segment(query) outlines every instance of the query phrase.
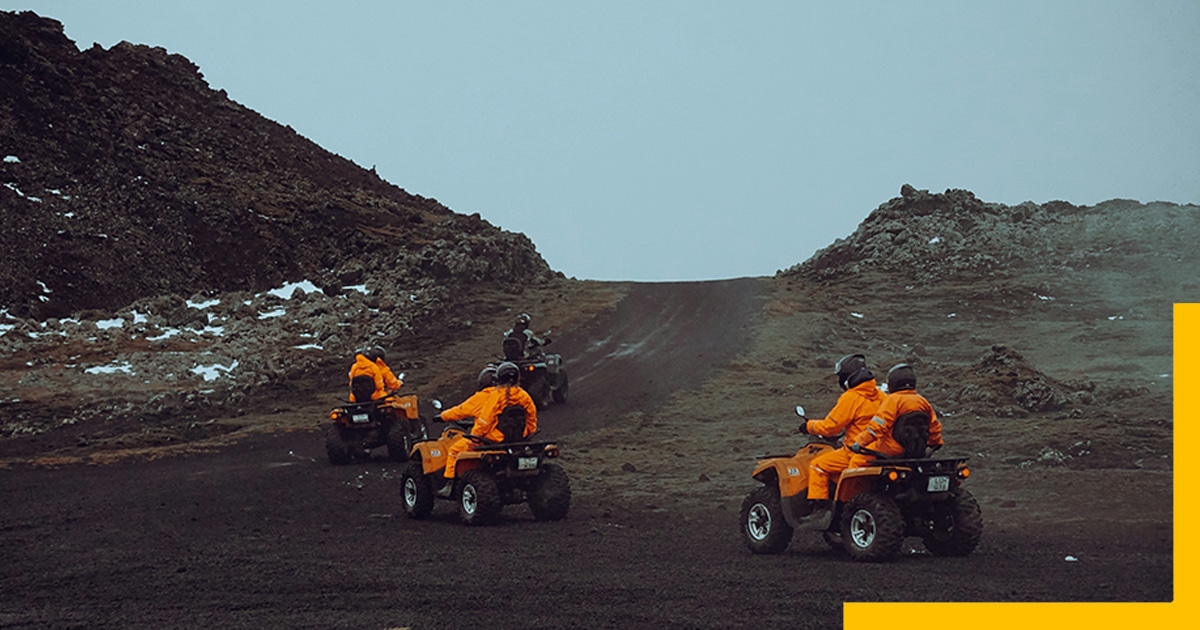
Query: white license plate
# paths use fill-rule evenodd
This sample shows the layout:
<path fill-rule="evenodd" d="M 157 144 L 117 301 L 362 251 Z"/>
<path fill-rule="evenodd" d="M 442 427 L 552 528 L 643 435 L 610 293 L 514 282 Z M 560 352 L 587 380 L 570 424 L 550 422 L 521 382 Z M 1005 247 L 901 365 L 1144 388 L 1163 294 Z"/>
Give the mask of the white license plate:
<path fill-rule="evenodd" d="M 528 470 L 537 468 L 538 464 L 538 457 L 519 457 L 518 459 L 517 466 L 518 470 Z"/>
<path fill-rule="evenodd" d="M 928 478 L 928 486 L 927 488 L 928 492 L 943 492 L 949 490 L 950 480 L 948 476 L 937 476 Z"/>
<path fill-rule="evenodd" d="M 357 423 L 362 423 L 369 422 L 369 414 L 352 414 L 352 422 Z"/>

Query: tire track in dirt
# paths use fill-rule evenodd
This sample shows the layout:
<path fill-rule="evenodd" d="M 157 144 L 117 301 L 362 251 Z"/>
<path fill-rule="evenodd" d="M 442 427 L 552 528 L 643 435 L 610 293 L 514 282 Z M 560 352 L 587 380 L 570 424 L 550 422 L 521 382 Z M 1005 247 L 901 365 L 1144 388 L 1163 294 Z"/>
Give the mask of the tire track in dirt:
<path fill-rule="evenodd" d="M 704 381 L 712 370 L 728 362 L 748 343 L 753 330 L 761 316 L 768 285 L 764 278 L 744 278 L 720 281 L 632 284 L 628 293 L 612 311 L 596 317 L 579 330 L 569 331 L 553 342 L 552 351 L 561 353 L 570 378 L 570 395 L 568 405 L 548 408 L 544 431 L 553 435 L 596 429 L 618 420 L 626 412 L 654 410 L 676 392 L 691 390 Z"/>

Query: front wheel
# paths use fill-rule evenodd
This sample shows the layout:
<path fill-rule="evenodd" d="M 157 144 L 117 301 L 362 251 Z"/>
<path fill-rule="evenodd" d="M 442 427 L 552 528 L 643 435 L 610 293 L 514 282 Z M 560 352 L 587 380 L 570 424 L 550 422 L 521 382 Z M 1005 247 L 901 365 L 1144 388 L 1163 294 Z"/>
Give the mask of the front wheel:
<path fill-rule="evenodd" d="M 490 523 L 496 520 L 503 506 L 500 495 L 498 485 L 492 476 L 479 470 L 471 470 L 464 475 L 458 492 L 459 496 L 459 515 L 462 522 L 468 525 L 481 525 Z"/>
<path fill-rule="evenodd" d="M 741 531 L 744 542 L 750 551 L 757 554 L 780 554 L 787 548 L 793 535 L 793 528 L 786 522 L 782 512 L 780 495 L 777 487 L 764 485 L 751 492 L 743 502 L 741 512 Z"/>
<path fill-rule="evenodd" d="M 889 560 L 897 556 L 903 543 L 904 533 L 903 515 L 894 501 L 888 497 L 874 492 L 864 492 L 851 499 L 845 507 L 842 524 L 842 541 L 845 549 L 853 560 L 875 562 Z"/>
<path fill-rule="evenodd" d="M 571 490 L 568 477 L 563 469 L 555 464 L 545 464 L 537 477 L 531 484 L 528 494 L 529 507 L 535 519 L 541 521 L 556 521 L 565 518 L 569 510 L 571 499 Z"/>
<path fill-rule="evenodd" d="M 933 554 L 939 556 L 967 556 L 979 545 L 983 529 L 983 521 L 980 507 L 977 501 L 970 492 L 964 489 L 959 491 L 954 498 L 938 506 L 935 512 L 933 533 L 925 536 L 923 540 L 925 547 Z"/>
<path fill-rule="evenodd" d="M 422 463 L 417 461 L 411 461 L 403 471 L 401 482 L 403 505 L 405 513 L 408 517 L 419 520 L 426 518 L 432 513 L 435 498 L 430 479 L 424 472 Z"/>

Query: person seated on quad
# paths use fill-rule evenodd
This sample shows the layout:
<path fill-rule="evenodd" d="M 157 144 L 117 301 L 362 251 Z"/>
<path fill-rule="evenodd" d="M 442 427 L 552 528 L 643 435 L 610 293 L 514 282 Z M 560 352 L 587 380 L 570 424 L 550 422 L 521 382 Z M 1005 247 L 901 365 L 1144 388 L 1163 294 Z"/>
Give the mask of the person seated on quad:
<path fill-rule="evenodd" d="M 519 370 L 513 362 L 503 362 L 496 369 L 496 383 L 494 387 L 482 389 L 461 404 L 441 412 L 437 419 L 444 421 L 455 421 L 474 416 L 474 423 L 470 432 L 471 438 L 461 436 L 447 447 L 446 466 L 443 474 L 445 485 L 436 493 L 441 497 L 449 497 L 452 491 L 457 457 L 474 443 L 489 442 L 496 443 L 517 439 L 511 434 L 515 433 L 524 438 L 535 432 L 537 428 L 537 409 L 532 399 L 518 384 Z M 507 426 L 513 420 L 523 423 L 520 427 Z M 484 372 L 479 377 L 484 379 Z"/>
<path fill-rule="evenodd" d="M 505 338 L 514 338 L 519 340 L 521 345 L 519 353 L 520 356 L 505 356 L 510 360 L 536 357 L 540 352 L 540 347 L 544 345 L 542 340 L 536 337 L 529 327 L 532 318 L 526 313 L 521 313 L 516 319 L 513 328 L 505 333 Z"/>
<path fill-rule="evenodd" d="M 807 420 L 799 428 L 797 432 L 827 437 L 834 437 L 845 431 L 844 443 L 852 443 L 862 431 L 866 430 L 886 395 L 878 388 L 873 373 L 868 369 L 864 354 L 849 354 L 839 360 L 835 366 L 835 372 L 839 385 L 843 391 L 834 407 L 824 419 Z M 842 448 L 828 451 L 816 457 L 810 462 L 808 476 L 808 497 L 812 510 L 828 507 L 830 481 L 847 468 L 854 454 Z"/>
<path fill-rule="evenodd" d="M 880 406 L 867 429 L 859 434 L 853 442 L 847 441 L 848 448 L 855 454 L 850 461 L 849 467 L 867 466 L 876 456 L 863 451 L 869 449 L 888 457 L 924 457 L 927 447 L 941 448 L 943 444 L 941 424 L 930 402 L 916 391 L 916 376 L 912 367 L 901 362 L 890 369 L 887 376 L 888 395 Z"/>
<path fill-rule="evenodd" d="M 355 361 L 349 370 L 350 398 L 351 402 L 362 402 L 381 399 L 396 392 L 402 386 L 402 382 L 397 378 L 385 362 L 385 351 L 379 345 L 356 352 Z"/>
<path fill-rule="evenodd" d="M 489 365 L 480 372 L 477 381 L 477 390 L 468 399 L 456 406 L 436 414 L 433 420 L 443 422 L 451 422 L 468 418 L 476 418 L 480 416 L 485 403 L 491 396 L 497 382 L 497 370 L 495 366 Z"/>

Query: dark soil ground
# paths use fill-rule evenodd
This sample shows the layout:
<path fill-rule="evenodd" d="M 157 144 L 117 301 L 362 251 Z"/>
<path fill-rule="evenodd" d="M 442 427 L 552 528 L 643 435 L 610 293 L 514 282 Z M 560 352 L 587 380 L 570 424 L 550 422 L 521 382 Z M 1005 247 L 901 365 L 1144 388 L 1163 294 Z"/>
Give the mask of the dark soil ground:
<path fill-rule="evenodd" d="M 968 405 L 940 374 L 963 374 L 970 362 L 934 361 L 951 351 L 925 350 L 927 385 L 955 401 L 945 407 L 947 449 L 973 456 L 971 488 L 983 507 L 986 534 L 978 551 L 965 558 L 933 558 L 915 538 L 898 561 L 880 565 L 856 564 L 811 533 L 800 532 L 781 556 L 751 556 L 739 540 L 738 511 L 758 455 L 799 448 L 790 409 L 798 403 L 822 414 L 838 395 L 827 362 L 841 356 L 845 331 L 831 324 L 830 298 L 813 299 L 815 287 L 796 281 L 748 279 L 713 283 L 592 285 L 555 310 L 552 299 L 538 303 L 559 332 L 552 348 L 564 353 L 572 378 L 571 401 L 544 411 L 541 425 L 561 443 L 575 498 L 565 521 L 537 523 L 523 506 L 510 506 L 496 527 L 466 529 L 443 503 L 428 522 L 405 519 L 400 503 L 397 464 L 382 459 L 343 468 L 326 462 L 317 424 L 336 387 L 255 422 L 242 416 L 235 432 L 181 446 L 11 459 L 0 480 L 0 627 L 262 627 L 363 628 L 502 627 L 840 627 L 843 602 L 908 601 L 947 602 L 1165 602 L 1174 599 L 1170 402 L 1145 410 L 1144 419 L 1167 413 L 1164 429 L 1138 427 L 1140 439 L 1093 415 L 1094 407 L 1004 418 L 954 412 Z M 450 400 L 498 336 L 449 346 L 429 362 L 446 368 L 405 385 Z M 1138 455 L 1069 451 L 1089 427 L 1113 434 L 1096 451 L 1129 442 Z M 1151 394 L 1170 399 L 1169 386 L 1130 401 L 1145 408 Z M 973 354 L 989 355 L 989 342 L 980 342 Z"/>

